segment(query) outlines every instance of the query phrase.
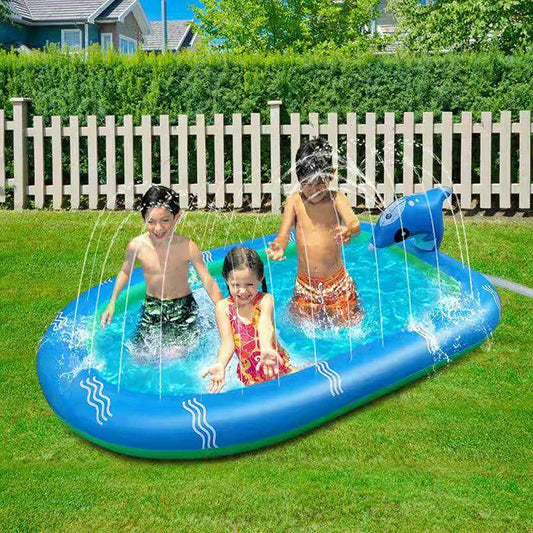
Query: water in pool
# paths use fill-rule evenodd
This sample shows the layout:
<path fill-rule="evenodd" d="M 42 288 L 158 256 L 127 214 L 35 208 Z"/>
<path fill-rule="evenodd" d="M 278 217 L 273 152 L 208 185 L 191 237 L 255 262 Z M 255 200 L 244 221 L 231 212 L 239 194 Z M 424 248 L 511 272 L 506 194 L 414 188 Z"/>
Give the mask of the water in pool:
<path fill-rule="evenodd" d="M 276 304 L 275 319 L 280 342 L 288 351 L 295 366 L 302 369 L 318 360 L 325 360 L 343 353 L 350 353 L 354 359 L 362 345 L 378 341 L 390 334 L 407 329 L 417 329 L 431 336 L 432 320 L 445 314 L 449 319 L 464 320 L 474 307 L 466 305 L 458 284 L 452 279 L 442 274 L 438 277 L 436 270 L 408 253 L 407 268 L 402 248 L 380 250 L 378 254 L 379 276 L 379 292 L 375 253 L 367 249 L 370 234 L 364 232 L 345 249 L 345 263 L 356 283 L 365 315 L 364 319 L 358 326 L 351 328 L 323 329 L 293 324 L 287 312 L 296 272 L 296 258 L 293 244 L 287 248 L 287 261 L 267 263 L 266 274 L 269 290 L 273 293 Z M 161 346 L 156 338 L 149 352 L 138 353 L 131 341 L 135 333 L 144 293 L 141 285 L 129 291 L 127 313 L 118 309 L 110 326 L 103 330 L 93 316 L 76 325 L 74 338 L 85 345 L 90 355 L 81 360 L 69 361 L 65 375 L 75 375 L 77 368 L 95 367 L 106 380 L 118 384 L 121 390 L 131 390 L 160 395 L 207 392 L 208 381 L 201 378 L 202 370 L 216 359 L 219 338 L 211 302 L 192 270 L 190 279 L 194 294 L 200 308 L 200 335 L 191 341 L 191 346 Z M 226 370 L 226 390 L 242 386 L 236 376 L 236 356 Z M 223 292 L 227 294 L 224 279 L 215 273 L 221 270 L 213 265 L 213 273 Z M 98 314 L 106 302 L 102 302 Z"/>

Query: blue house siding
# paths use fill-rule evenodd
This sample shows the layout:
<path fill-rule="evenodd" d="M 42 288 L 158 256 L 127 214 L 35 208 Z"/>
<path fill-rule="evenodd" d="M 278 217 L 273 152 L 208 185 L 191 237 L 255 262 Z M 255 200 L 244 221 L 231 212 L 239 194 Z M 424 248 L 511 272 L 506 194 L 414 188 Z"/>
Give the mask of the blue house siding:
<path fill-rule="evenodd" d="M 20 25 L 14 25 L 4 22 L 0 22 L 0 43 L 5 45 L 16 44 L 28 44 L 28 27 Z"/>
<path fill-rule="evenodd" d="M 82 47 L 85 47 L 85 24 L 66 24 L 59 26 L 35 26 L 31 27 L 29 37 L 31 46 L 39 48 L 43 48 L 48 43 L 57 43 L 60 47 L 61 43 L 61 30 L 68 29 L 77 29 L 81 30 L 82 38 Z M 100 41 L 100 32 L 98 26 L 91 24 L 89 26 L 89 45 L 101 42 Z"/>
<path fill-rule="evenodd" d="M 96 44 L 100 44 L 100 37 L 101 31 L 99 26 L 95 24 L 90 24 L 89 27 L 89 45 Z"/>

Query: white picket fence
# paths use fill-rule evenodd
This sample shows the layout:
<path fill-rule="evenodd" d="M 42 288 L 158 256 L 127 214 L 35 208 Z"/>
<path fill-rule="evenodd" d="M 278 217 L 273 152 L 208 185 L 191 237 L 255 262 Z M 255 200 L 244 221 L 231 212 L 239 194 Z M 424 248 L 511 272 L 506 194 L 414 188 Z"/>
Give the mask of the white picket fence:
<path fill-rule="evenodd" d="M 108 209 L 117 207 L 117 197 L 122 197 L 125 209 L 132 209 L 136 196 L 143 194 L 154 182 L 170 186 L 179 193 L 182 206 L 188 205 L 192 194 L 197 208 L 231 206 L 242 208 L 244 195 L 249 195 L 251 208 L 260 208 L 265 195 L 269 195 L 271 211 L 279 213 L 284 195 L 295 189 L 297 182 L 294 166 L 282 177 L 282 153 L 289 153 L 292 163 L 303 136 L 325 135 L 333 147 L 333 166 L 339 165 L 339 146 L 343 144 L 342 176 L 335 175 L 333 186 L 345 191 L 353 206 L 372 208 L 381 203 L 389 204 L 395 196 L 429 189 L 437 183 L 452 185 L 462 208 L 471 208 L 475 197 L 480 208 L 510 209 L 513 196 L 519 209 L 530 209 L 533 190 L 531 148 L 532 121 L 530 111 L 520 111 L 518 122 L 513 122 L 510 111 L 501 111 L 498 123 L 494 121 L 491 113 L 482 113 L 480 123 L 474 123 L 471 112 L 462 112 L 458 123 L 450 112 L 442 113 L 441 122 L 435 122 L 433 113 L 424 113 L 422 123 L 415 123 L 413 113 L 404 113 L 402 122 L 396 123 L 394 113 L 385 113 L 383 123 L 377 123 L 376 113 L 366 113 L 363 120 L 354 113 L 348 113 L 344 124 L 338 122 L 337 113 L 329 113 L 327 123 L 321 125 L 318 113 L 309 113 L 308 123 L 302 123 L 300 113 L 290 113 L 290 124 L 281 124 L 281 101 L 270 101 L 270 123 L 262 125 L 260 113 L 252 113 L 247 124 L 241 114 L 233 114 L 231 124 L 225 124 L 223 115 L 215 114 L 213 124 L 207 125 L 205 115 L 196 115 L 194 123 L 185 115 L 180 115 L 177 124 L 171 124 L 168 115 L 161 115 L 155 125 L 151 116 L 143 116 L 140 125 L 135 125 L 131 114 L 122 117 L 120 126 L 115 116 L 107 116 L 103 125 L 98 125 L 96 116 L 86 116 L 86 125 L 80 126 L 79 116 L 71 116 L 66 126 L 60 116 L 52 116 L 50 125 L 44 125 L 42 116 L 34 116 L 29 126 L 28 99 L 13 98 L 13 120 L 7 120 L 5 111 L 0 109 L 0 203 L 6 201 L 6 186 L 14 188 L 14 209 L 23 209 L 31 198 L 36 208 L 42 208 L 51 196 L 53 209 L 60 209 L 67 197 L 72 209 L 79 209 L 82 195 L 87 196 L 89 209 L 96 209 L 103 195 Z M 86 138 L 87 174 L 82 176 L 80 170 L 80 140 Z M 142 164 L 139 176 L 135 175 L 134 162 L 135 138 L 139 138 Z M 9 134 L 13 154 L 12 175 L 6 175 L 6 148 Z M 171 172 L 171 141 L 177 137 L 177 172 Z M 159 139 L 159 172 L 153 173 L 153 141 Z M 208 142 L 213 139 L 214 175 L 208 175 Z M 123 143 L 123 173 L 117 174 L 117 141 Z M 45 176 L 45 152 L 51 150 L 52 163 L 50 176 Z M 453 161 L 453 142 L 460 142 L 460 164 Z M 196 157 L 196 176 L 189 176 L 189 157 Z M 269 145 L 269 162 L 262 161 L 261 143 Z M 244 175 L 243 153 L 249 153 L 248 174 Z M 473 145 L 478 142 L 480 161 L 473 161 Z M 65 179 L 64 156 L 68 157 L 69 179 Z M 512 169 L 513 149 L 518 151 L 514 158 L 518 166 Z M 105 170 L 99 170 L 98 162 L 105 158 Z M 29 176 L 29 157 L 32 157 L 33 173 Z M 99 148 L 99 139 L 104 139 L 105 150 Z M 439 153 L 433 153 L 439 137 Z M 493 170 L 495 160 L 498 168 L 497 176 Z M 282 143 L 288 143 L 286 151 L 282 151 Z M 416 165 L 416 149 L 421 161 Z M 232 165 L 228 176 L 227 162 Z M 194 150 L 189 149 L 194 138 Z"/>

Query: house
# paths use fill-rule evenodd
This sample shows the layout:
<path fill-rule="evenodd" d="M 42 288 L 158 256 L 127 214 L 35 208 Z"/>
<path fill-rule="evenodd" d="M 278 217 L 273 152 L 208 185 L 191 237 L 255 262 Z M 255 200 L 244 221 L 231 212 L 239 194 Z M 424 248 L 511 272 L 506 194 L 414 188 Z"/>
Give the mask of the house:
<path fill-rule="evenodd" d="M 0 22 L 0 44 L 5 48 L 42 48 L 48 43 L 56 43 L 61 46 L 68 46 L 74 48 L 87 48 L 93 44 L 100 44 L 104 50 L 111 47 L 124 53 L 134 53 L 143 40 L 143 36 L 149 35 L 151 27 L 139 0 L 10 0 L 9 6 L 12 13 L 11 22 Z"/>
<path fill-rule="evenodd" d="M 192 21 L 176 20 L 167 20 L 167 50 L 175 52 L 186 49 L 193 50 L 198 41 L 198 34 L 193 31 L 192 26 Z M 148 51 L 160 52 L 162 49 L 162 21 L 150 21 L 151 33 L 145 37 L 142 49 Z"/>

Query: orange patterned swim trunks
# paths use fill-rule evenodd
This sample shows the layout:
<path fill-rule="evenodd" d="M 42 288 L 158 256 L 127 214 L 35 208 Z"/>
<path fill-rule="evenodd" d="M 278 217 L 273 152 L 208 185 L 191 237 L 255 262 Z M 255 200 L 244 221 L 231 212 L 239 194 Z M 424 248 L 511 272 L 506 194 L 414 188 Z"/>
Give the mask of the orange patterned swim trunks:
<path fill-rule="evenodd" d="M 308 320 L 323 326 L 352 326 L 358 324 L 362 319 L 364 314 L 360 306 L 354 281 L 344 267 L 328 277 L 314 277 L 298 274 L 296 280 L 290 308 L 291 314 L 298 319 Z"/>

